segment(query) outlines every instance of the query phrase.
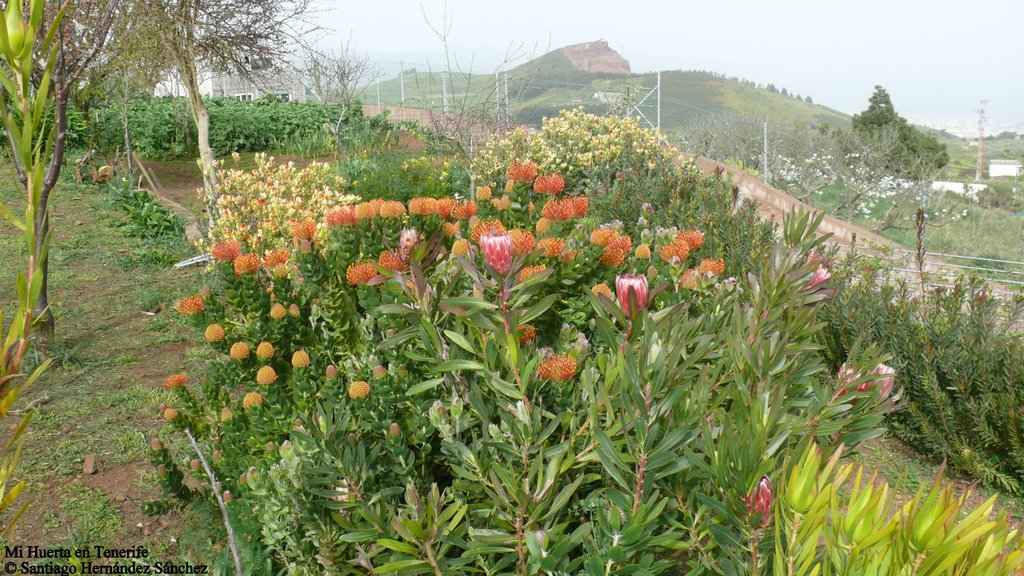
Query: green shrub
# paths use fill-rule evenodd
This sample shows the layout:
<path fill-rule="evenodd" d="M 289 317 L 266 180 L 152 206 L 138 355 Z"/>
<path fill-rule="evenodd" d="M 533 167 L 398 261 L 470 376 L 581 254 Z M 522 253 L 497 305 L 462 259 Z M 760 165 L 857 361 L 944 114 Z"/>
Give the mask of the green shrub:
<path fill-rule="evenodd" d="M 929 288 L 923 296 L 915 294 L 916 282 L 909 285 L 893 273 L 888 272 L 883 262 L 861 257 L 844 260 L 833 272 L 837 292 L 822 312 L 828 327 L 820 334 L 829 363 L 837 369 L 854 342 L 863 337 L 879 344 L 893 357 L 905 406 L 889 416 L 889 425 L 894 434 L 928 456 L 945 460 L 954 468 L 999 489 L 1019 494 L 1024 490 L 1024 343 L 1014 325 L 1019 325 L 1024 300 L 1020 296 L 1006 303 L 993 298 L 979 281 L 960 277 L 951 288 Z"/>

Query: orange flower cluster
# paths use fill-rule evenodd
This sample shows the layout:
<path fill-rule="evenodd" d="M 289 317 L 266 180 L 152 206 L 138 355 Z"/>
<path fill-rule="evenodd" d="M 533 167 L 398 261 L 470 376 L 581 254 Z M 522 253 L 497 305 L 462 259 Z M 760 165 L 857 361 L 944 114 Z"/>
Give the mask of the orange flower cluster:
<path fill-rule="evenodd" d="M 692 269 L 687 269 L 682 275 L 680 279 L 679 286 L 686 289 L 696 289 L 698 285 L 697 282 L 697 276 L 696 272 Z"/>
<path fill-rule="evenodd" d="M 538 167 L 536 163 L 532 162 L 525 163 L 515 163 L 510 165 L 506 175 L 508 180 L 515 181 L 528 182 L 533 180 L 537 177 Z"/>
<path fill-rule="evenodd" d="M 455 204 L 450 210 L 451 216 L 458 220 L 471 218 L 477 214 L 477 206 L 475 202 L 470 201 Z M 441 211 L 439 205 L 439 216 L 441 216 Z"/>
<path fill-rule="evenodd" d="M 647 243 L 638 245 L 634 253 L 635 257 L 639 259 L 650 259 L 651 255 L 651 251 L 649 246 Z"/>
<path fill-rule="evenodd" d="M 241 253 L 241 246 L 239 242 L 235 241 L 220 242 L 213 245 L 210 251 L 211 255 L 216 262 L 234 262 Z"/>
<path fill-rule="evenodd" d="M 406 211 L 405 205 L 398 201 L 384 201 L 380 208 L 380 217 L 390 219 L 395 218 L 399 218 L 405 215 Z"/>
<path fill-rule="evenodd" d="M 583 196 L 577 196 L 560 199 L 553 199 L 548 201 L 543 207 L 541 213 L 543 218 L 559 221 L 566 221 L 573 218 L 585 216 L 589 210 L 589 199 Z"/>
<path fill-rule="evenodd" d="M 263 405 L 263 397 L 257 392 L 248 392 L 243 399 L 243 408 L 247 410 Z"/>
<path fill-rule="evenodd" d="M 236 275 L 242 275 L 254 272 L 260 268 L 261 262 L 259 257 L 253 254 L 242 254 L 234 260 L 234 271 Z"/>
<path fill-rule="evenodd" d="M 352 400 L 363 399 L 369 396 L 370 392 L 369 384 L 365 381 L 359 380 L 361 381 L 353 381 L 348 388 L 348 395 Z"/>
<path fill-rule="evenodd" d="M 350 206 L 340 206 L 327 213 L 326 218 L 326 223 L 330 226 L 354 226 L 358 224 L 359 220 L 354 207 Z"/>
<path fill-rule="evenodd" d="M 267 386 L 273 383 L 277 380 L 277 372 L 270 366 L 263 366 L 258 371 L 256 377 L 257 383 L 264 386 Z"/>
<path fill-rule="evenodd" d="M 309 366 L 310 362 L 310 358 L 307 352 L 303 350 L 299 350 L 294 352 L 291 363 L 293 367 L 298 368 L 304 368 Z"/>
<path fill-rule="evenodd" d="M 271 306 L 270 313 L 270 317 L 275 320 L 279 320 L 284 319 L 287 315 L 287 309 L 281 304 L 276 302 Z"/>
<path fill-rule="evenodd" d="M 374 199 L 357 204 L 354 209 L 357 219 L 362 220 L 373 219 L 380 215 L 380 211 L 384 201 L 380 199 Z"/>
<path fill-rule="evenodd" d="M 561 193 L 564 189 L 564 177 L 560 174 L 542 175 L 536 178 L 533 188 L 535 192 L 542 194 L 553 195 Z"/>
<path fill-rule="evenodd" d="M 659 254 L 660 258 L 667 262 L 672 262 L 677 259 L 681 262 L 686 259 L 690 252 L 690 246 L 685 242 L 674 240 L 660 249 Z"/>
<path fill-rule="evenodd" d="M 452 249 L 452 255 L 459 257 L 464 257 L 468 254 L 470 246 L 469 241 L 465 239 L 459 239 L 453 244 Z"/>
<path fill-rule="evenodd" d="M 509 196 L 504 196 L 501 198 L 491 198 L 491 204 L 494 209 L 500 211 L 505 210 L 509 210 L 511 207 L 511 200 Z"/>
<path fill-rule="evenodd" d="M 549 230 L 552 223 L 551 219 L 541 217 L 536 223 L 535 228 L 538 234 L 545 234 Z"/>
<path fill-rule="evenodd" d="M 218 324 L 210 324 L 207 328 L 204 335 L 205 340 L 210 343 L 223 341 L 225 337 L 225 330 Z"/>
<path fill-rule="evenodd" d="M 513 244 L 513 254 L 518 256 L 527 254 L 533 251 L 536 244 L 536 240 L 534 235 L 528 231 L 521 229 L 514 229 L 508 232 Z"/>
<path fill-rule="evenodd" d="M 704 236 L 702 232 L 698 230 L 681 230 L 675 235 L 675 240 L 679 242 L 684 242 L 693 250 L 699 249 L 704 244 Z"/>
<path fill-rule="evenodd" d="M 551 237 L 552 238 L 542 238 L 538 243 L 538 248 L 543 249 L 545 257 L 554 258 L 560 256 L 565 248 L 565 243 L 564 239 Z"/>
<path fill-rule="evenodd" d="M 448 218 L 453 212 L 457 204 L 455 200 L 451 198 L 442 198 L 437 201 L 437 208 L 436 212 L 439 217 L 444 218 Z M 473 207 L 473 213 L 469 216 L 475 215 L 475 203 Z"/>
<path fill-rule="evenodd" d="M 492 219 L 478 221 L 472 226 L 471 237 L 474 243 L 478 243 L 483 235 L 490 233 L 505 233 L 506 231 L 505 226 L 498 220 Z"/>
<path fill-rule="evenodd" d="M 439 201 L 433 198 L 423 197 L 418 197 L 410 199 L 408 206 L 408 210 L 410 214 L 425 216 L 436 215 L 438 210 Z"/>
<path fill-rule="evenodd" d="M 602 295 L 610 299 L 612 297 L 612 293 L 610 288 L 606 283 L 602 283 L 596 285 L 591 288 L 592 293 L 596 296 L 600 296 Z"/>
<path fill-rule="evenodd" d="M 538 369 L 538 374 L 541 379 L 550 381 L 563 382 L 570 380 L 575 376 L 578 366 L 575 358 L 569 355 L 554 355 L 542 361 Z"/>
<path fill-rule="evenodd" d="M 317 232 L 317 226 L 316 222 L 309 220 L 298 222 L 293 223 L 292 228 L 293 238 L 296 240 L 314 240 Z"/>
<path fill-rule="evenodd" d="M 443 231 L 446 237 L 454 237 L 459 235 L 461 231 L 461 222 L 445 222 L 443 225 Z"/>
<path fill-rule="evenodd" d="M 608 266 L 619 266 L 624 262 L 626 254 L 632 249 L 632 240 L 628 235 L 622 234 L 612 228 L 603 227 L 594 230 L 591 235 L 590 239 L 593 244 L 603 247 L 602 254 L 600 258 L 601 263 Z"/>
<path fill-rule="evenodd" d="M 285 249 L 278 249 L 266 253 L 263 260 L 264 266 L 268 269 L 273 269 L 277 266 L 287 264 L 290 256 L 288 251 Z"/>
<path fill-rule="evenodd" d="M 534 339 L 536 335 L 536 330 L 534 326 L 530 325 L 519 325 L 518 329 L 520 333 L 519 338 L 519 344 L 524 345 Z"/>
<path fill-rule="evenodd" d="M 378 264 L 382 267 L 390 271 L 401 271 L 409 267 L 405 262 L 402 261 L 394 251 L 386 250 L 379 255 Z"/>
<path fill-rule="evenodd" d="M 271 343 L 267 341 L 263 341 L 257 346 L 256 353 L 259 358 L 264 359 L 269 359 L 273 357 L 275 353 L 275 349 Z"/>
<path fill-rule="evenodd" d="M 547 267 L 542 265 L 538 265 L 534 266 L 527 266 L 522 269 L 519 277 L 519 281 L 522 282 L 535 275 L 547 269 Z"/>
<path fill-rule="evenodd" d="M 170 390 L 178 388 L 182 386 L 186 383 L 188 378 L 187 374 L 183 373 L 178 373 L 180 374 L 175 374 L 168 377 L 167 378 L 164 383 L 164 388 Z"/>
<path fill-rule="evenodd" d="M 185 316 L 193 316 L 202 313 L 205 309 L 205 297 L 201 294 L 197 294 L 192 296 L 181 299 L 178 303 L 177 308 L 179 313 Z"/>
<path fill-rule="evenodd" d="M 362 261 L 350 264 L 346 271 L 346 278 L 350 285 L 365 285 L 372 279 L 377 276 L 377 270 L 372 261 L 368 260 L 362 260 Z"/>
<path fill-rule="evenodd" d="M 493 194 L 490 186 L 479 186 L 476 190 L 476 198 L 479 200 L 486 200 L 491 199 Z"/>
<path fill-rule="evenodd" d="M 724 272 L 724 264 L 723 260 L 714 258 L 709 258 L 701 261 L 698 267 L 698 271 L 701 273 L 706 273 L 715 276 L 721 276 Z"/>
<path fill-rule="evenodd" d="M 247 359 L 250 354 L 249 346 L 243 342 L 237 342 L 231 346 L 229 353 L 229 357 L 234 360 L 239 361 Z"/>

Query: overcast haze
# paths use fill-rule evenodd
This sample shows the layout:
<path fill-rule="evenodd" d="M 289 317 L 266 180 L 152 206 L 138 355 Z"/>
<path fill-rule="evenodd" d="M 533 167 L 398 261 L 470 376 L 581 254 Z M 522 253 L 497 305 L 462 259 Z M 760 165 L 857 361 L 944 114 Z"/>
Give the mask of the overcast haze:
<path fill-rule="evenodd" d="M 406 61 L 440 64 L 441 44 L 423 16 L 440 28 L 447 8 L 450 21 L 449 45 L 464 66 L 472 59 L 475 72 L 493 73 L 511 46 L 520 57 L 512 66 L 561 46 L 602 39 L 629 61 L 633 72 L 698 69 L 736 76 L 813 97 L 815 101 L 851 114 L 864 109 L 875 84 L 888 89 L 899 113 L 915 121 L 971 122 L 981 99 L 988 99 L 989 130 L 1024 129 L 1024 0 L 983 0 L 974 2 L 877 0 L 683 1 L 529 0 L 494 2 L 483 0 L 341 2 L 337 0 L 317 0 L 323 10 L 318 23 L 330 32 L 319 43 L 329 46 L 351 36 L 358 50 L 381 62 Z"/>

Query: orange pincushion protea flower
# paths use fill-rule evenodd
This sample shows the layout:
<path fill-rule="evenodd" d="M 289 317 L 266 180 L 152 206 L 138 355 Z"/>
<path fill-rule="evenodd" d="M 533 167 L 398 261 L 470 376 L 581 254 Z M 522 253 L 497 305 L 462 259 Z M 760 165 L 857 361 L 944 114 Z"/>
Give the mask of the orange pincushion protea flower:
<path fill-rule="evenodd" d="M 561 193 L 564 189 L 564 177 L 560 174 L 544 175 L 538 176 L 534 182 L 533 188 L 535 192 L 542 194 L 553 195 Z"/>
<path fill-rule="evenodd" d="M 534 235 L 528 231 L 521 229 L 514 229 L 508 232 L 513 244 L 513 255 L 523 255 L 531 252 L 535 249 L 536 240 Z"/>
<path fill-rule="evenodd" d="M 610 228 L 600 227 L 593 230 L 590 236 L 590 242 L 595 245 L 600 246 L 607 246 L 616 236 L 616 232 Z"/>
<path fill-rule="evenodd" d="M 174 421 L 178 417 L 180 413 L 177 409 L 173 408 L 167 408 L 163 411 L 162 415 L 165 421 L 170 422 Z"/>
<path fill-rule="evenodd" d="M 394 251 L 387 250 L 380 253 L 378 260 L 378 264 L 382 267 L 390 271 L 402 271 L 409 267 L 405 262 L 402 261 Z"/>
<path fill-rule="evenodd" d="M 214 260 L 218 262 L 233 262 L 241 253 L 241 246 L 239 242 L 234 241 L 216 243 L 212 246 L 210 252 Z"/>
<path fill-rule="evenodd" d="M 573 207 L 575 217 L 579 218 L 587 215 L 589 211 L 589 198 L 585 196 L 576 196 L 569 199 Z"/>
<path fill-rule="evenodd" d="M 577 369 L 577 363 L 575 358 L 569 355 L 562 354 L 553 356 L 544 360 L 540 365 L 538 369 L 538 374 L 541 379 L 550 381 L 563 382 L 570 380 L 575 376 Z"/>
<path fill-rule="evenodd" d="M 326 214 L 326 222 L 330 227 L 339 226 L 354 226 L 358 224 L 359 218 L 354 207 L 350 206 L 341 206 L 333 209 Z"/>
<path fill-rule="evenodd" d="M 362 202 L 355 206 L 354 210 L 357 220 L 367 220 L 372 219 L 378 216 L 378 206 L 369 202 Z"/>
<path fill-rule="evenodd" d="M 659 254 L 660 258 L 667 262 L 674 262 L 677 258 L 679 263 L 680 262 L 686 259 L 690 251 L 689 245 L 684 242 L 674 240 L 668 244 L 667 244 L 660 249 Z"/>
<path fill-rule="evenodd" d="M 520 273 L 519 281 L 522 282 L 535 275 L 547 269 L 547 267 L 542 265 L 538 265 L 534 266 L 528 266 L 523 268 Z"/>
<path fill-rule="evenodd" d="M 438 200 L 426 197 L 417 197 L 410 200 L 408 204 L 408 212 L 411 214 L 426 216 L 436 214 L 438 209 Z"/>
<path fill-rule="evenodd" d="M 486 234 L 491 233 L 496 233 L 498 234 L 507 232 L 504 226 L 499 220 L 493 219 L 483 220 L 477 222 L 472 226 L 471 237 L 475 243 L 479 243 L 481 237 Z"/>
<path fill-rule="evenodd" d="M 346 274 L 347 281 L 352 285 L 365 285 L 378 274 L 377 270 L 372 261 L 368 260 L 364 260 L 349 265 Z"/>
<path fill-rule="evenodd" d="M 277 380 L 277 375 L 275 370 L 270 366 L 263 366 L 258 371 L 256 377 L 257 383 L 264 386 L 267 386 L 273 383 Z"/>
<path fill-rule="evenodd" d="M 273 269 L 280 265 L 287 264 L 289 257 L 289 252 L 284 249 L 280 249 L 267 252 L 264 257 L 264 266 L 268 269 Z"/>
<path fill-rule="evenodd" d="M 295 222 L 292 226 L 292 232 L 294 240 L 311 240 L 315 239 L 317 231 L 317 223 L 311 220 L 305 220 L 307 221 Z"/>
<path fill-rule="evenodd" d="M 289 267 L 285 264 L 277 264 L 272 270 L 273 275 L 278 278 L 283 278 L 287 277 L 289 273 Z"/>
<path fill-rule="evenodd" d="M 477 207 L 476 202 L 471 201 L 456 204 L 451 210 L 451 216 L 457 219 L 467 219 L 471 218 L 477 214 Z"/>
<path fill-rule="evenodd" d="M 697 273 L 692 269 L 685 270 L 680 279 L 679 286 L 686 289 L 696 289 L 698 285 L 697 282 Z"/>
<path fill-rule="evenodd" d="M 553 199 L 546 202 L 541 211 L 542 217 L 550 220 L 561 221 L 566 221 L 575 217 L 575 206 L 571 199 Z"/>
<path fill-rule="evenodd" d="M 205 309 L 205 298 L 201 293 L 181 299 L 178 303 L 177 308 L 179 313 L 185 316 L 193 316 L 202 313 Z"/>
<path fill-rule="evenodd" d="M 211 343 L 223 341 L 225 337 L 225 330 L 218 324 L 211 324 L 205 329 L 204 337 L 207 342 Z"/>
<path fill-rule="evenodd" d="M 479 186 L 476 190 L 476 196 L 477 200 L 486 200 L 491 199 L 493 194 L 490 186 Z"/>
<path fill-rule="evenodd" d="M 518 329 L 520 333 L 519 336 L 519 344 L 524 345 L 534 339 L 536 335 L 536 330 L 534 326 L 530 325 L 519 325 Z"/>
<path fill-rule="evenodd" d="M 254 391 L 246 394 L 243 399 L 243 408 L 247 410 L 263 405 L 263 399 L 262 395 Z"/>
<path fill-rule="evenodd" d="M 606 283 L 602 283 L 596 285 L 591 288 L 592 293 L 598 296 L 603 295 L 609 299 L 613 296 L 610 288 Z"/>
<path fill-rule="evenodd" d="M 275 352 L 273 345 L 270 342 L 264 341 L 257 346 L 256 353 L 257 356 L 262 359 L 269 359 L 273 357 Z"/>
<path fill-rule="evenodd" d="M 676 242 L 685 242 L 692 251 L 698 249 L 704 244 L 704 236 L 702 232 L 698 230 L 681 230 L 675 237 Z"/>
<path fill-rule="evenodd" d="M 448 218 L 453 212 L 457 202 L 451 198 L 443 198 L 437 200 L 436 214 L 442 218 Z"/>
<path fill-rule="evenodd" d="M 261 266 L 260 258 L 253 254 L 243 254 L 234 260 L 234 271 L 236 275 L 243 275 L 257 271 Z"/>
<path fill-rule="evenodd" d="M 368 397 L 370 393 L 370 389 L 369 384 L 365 381 L 359 380 L 361 381 L 353 381 L 348 388 L 348 395 L 352 400 L 363 399 Z"/>
<path fill-rule="evenodd" d="M 187 381 L 188 377 L 186 373 L 180 373 L 169 376 L 165 381 L 164 386 L 165 389 L 172 390 L 180 387 L 184 385 Z"/>
<path fill-rule="evenodd" d="M 599 261 L 604 265 L 609 266 L 620 266 L 625 260 L 626 251 L 615 245 L 609 244 L 603 248 L 602 254 Z"/>
<path fill-rule="evenodd" d="M 279 320 L 284 319 L 287 315 L 287 310 L 282 304 L 275 302 L 271 307 L 269 314 L 271 318 L 275 320 Z"/>
<path fill-rule="evenodd" d="M 562 254 L 565 248 L 565 241 L 561 238 L 543 238 L 538 243 L 538 248 L 543 249 L 545 257 L 554 258 Z"/>
<path fill-rule="evenodd" d="M 552 224 L 552 220 L 543 217 L 538 220 L 536 224 L 535 229 L 538 234 L 545 234 L 550 228 Z"/>
<path fill-rule="evenodd" d="M 632 240 L 629 235 L 616 233 L 609 243 L 609 246 L 622 251 L 624 253 L 629 252 L 632 247 Z"/>
<path fill-rule="evenodd" d="M 469 253 L 470 244 L 468 240 L 464 239 L 459 239 L 453 244 L 452 249 L 452 255 L 460 257 L 464 257 Z"/>
<path fill-rule="evenodd" d="M 641 259 L 650 259 L 651 255 L 651 251 L 648 244 L 639 244 L 634 253 L 635 257 Z"/>
<path fill-rule="evenodd" d="M 454 237 L 458 236 L 461 232 L 461 222 L 445 222 L 443 225 L 443 231 L 446 237 Z"/>
<path fill-rule="evenodd" d="M 310 358 L 307 352 L 303 350 L 297 350 L 293 355 L 291 362 L 293 367 L 298 368 L 304 368 L 309 366 L 310 362 Z"/>
<path fill-rule="evenodd" d="M 724 273 L 724 263 L 721 259 L 709 258 L 701 261 L 698 267 L 698 271 L 701 273 L 707 273 L 718 277 Z"/>
<path fill-rule="evenodd" d="M 404 205 L 398 201 L 384 201 L 380 208 L 380 216 L 383 218 L 398 218 L 404 215 L 406 211 Z"/>
<path fill-rule="evenodd" d="M 247 344 L 243 342 L 237 342 L 231 346 L 229 353 L 229 357 L 234 360 L 240 361 L 248 358 L 250 354 L 250 350 Z"/>
<path fill-rule="evenodd" d="M 512 181 L 530 182 L 537 176 L 538 167 L 536 163 L 532 162 L 528 162 L 526 163 L 515 163 L 510 165 L 507 171 L 507 178 Z"/>

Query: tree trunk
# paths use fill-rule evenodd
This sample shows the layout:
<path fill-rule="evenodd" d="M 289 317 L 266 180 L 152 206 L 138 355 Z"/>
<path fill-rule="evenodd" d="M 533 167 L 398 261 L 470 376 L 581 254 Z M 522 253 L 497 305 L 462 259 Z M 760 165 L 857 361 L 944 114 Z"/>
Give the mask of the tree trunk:
<path fill-rule="evenodd" d="M 124 138 L 127 162 L 127 167 L 130 174 L 133 168 L 132 147 L 132 143 L 130 131 L 129 104 L 128 91 L 126 87 L 123 110 L 123 116 Z"/>
<path fill-rule="evenodd" d="M 66 135 L 67 109 L 70 87 L 56 91 L 54 102 L 56 130 L 52 156 L 41 187 L 40 198 L 40 208 L 37 213 L 34 225 L 35 231 L 35 244 L 33 254 L 42 275 L 40 292 L 32 314 L 40 328 L 39 333 L 44 341 L 54 333 L 55 319 L 48 302 L 49 257 L 44 253 L 48 244 L 50 228 L 50 195 L 58 181 L 63 162 L 64 150 Z"/>
<path fill-rule="evenodd" d="M 216 221 L 217 181 L 215 166 L 215 156 L 209 140 L 209 113 L 202 98 L 195 63 L 191 61 L 180 61 L 178 66 L 180 74 L 187 90 L 190 106 L 197 129 L 197 142 L 200 156 L 199 163 L 202 172 L 205 198 L 207 203 L 208 223 L 211 229 Z"/>

